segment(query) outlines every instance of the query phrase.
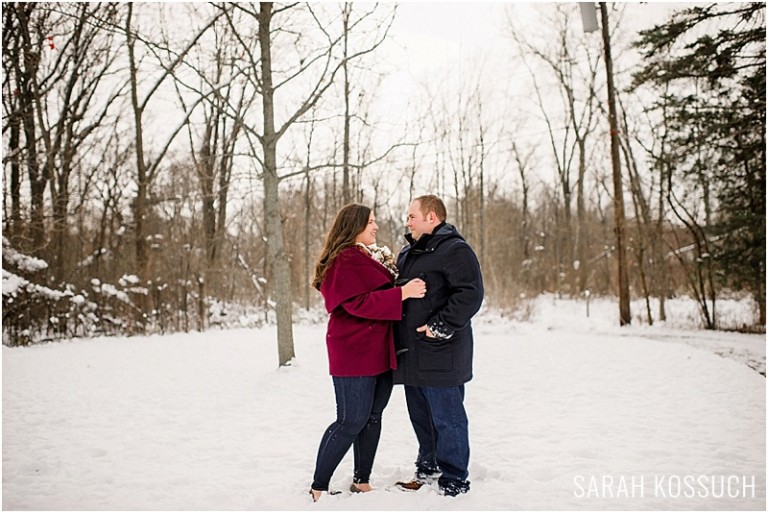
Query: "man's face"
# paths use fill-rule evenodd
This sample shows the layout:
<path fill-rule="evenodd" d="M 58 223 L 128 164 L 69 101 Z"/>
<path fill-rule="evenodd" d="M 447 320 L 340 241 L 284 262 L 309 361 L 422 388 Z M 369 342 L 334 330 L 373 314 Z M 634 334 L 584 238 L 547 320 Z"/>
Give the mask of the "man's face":
<path fill-rule="evenodd" d="M 415 241 L 425 234 L 431 234 L 436 225 L 436 215 L 432 212 L 425 214 L 421 212 L 419 201 L 413 201 L 408 210 L 406 225 Z"/>

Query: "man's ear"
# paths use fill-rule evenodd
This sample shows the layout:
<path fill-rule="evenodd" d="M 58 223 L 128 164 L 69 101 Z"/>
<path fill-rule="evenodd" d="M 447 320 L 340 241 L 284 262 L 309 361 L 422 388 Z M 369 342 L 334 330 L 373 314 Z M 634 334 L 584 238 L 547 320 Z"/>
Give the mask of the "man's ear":
<path fill-rule="evenodd" d="M 427 219 L 429 223 L 433 223 L 436 219 L 436 216 L 435 212 L 431 211 L 430 211 L 427 216 Z"/>

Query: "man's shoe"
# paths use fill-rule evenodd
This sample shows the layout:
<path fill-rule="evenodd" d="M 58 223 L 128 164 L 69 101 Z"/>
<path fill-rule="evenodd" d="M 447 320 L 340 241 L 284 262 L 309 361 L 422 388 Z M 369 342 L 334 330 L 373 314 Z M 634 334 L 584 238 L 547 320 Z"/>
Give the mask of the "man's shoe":
<path fill-rule="evenodd" d="M 420 489 L 425 483 L 417 479 L 413 479 L 413 480 L 405 482 L 401 481 L 396 482 L 396 486 L 400 487 L 402 489 L 410 491 L 416 491 Z"/>
<path fill-rule="evenodd" d="M 441 494 L 445 496 L 455 497 L 460 494 L 469 493 L 470 485 L 469 481 L 460 482 L 452 481 L 446 482 L 439 482 L 439 489 Z"/>
<path fill-rule="evenodd" d="M 400 481 L 396 483 L 397 486 L 403 489 L 411 491 L 418 491 L 422 486 L 431 484 L 438 480 L 440 473 L 434 473 L 430 474 L 418 471 L 417 470 L 415 477 L 409 481 Z"/>

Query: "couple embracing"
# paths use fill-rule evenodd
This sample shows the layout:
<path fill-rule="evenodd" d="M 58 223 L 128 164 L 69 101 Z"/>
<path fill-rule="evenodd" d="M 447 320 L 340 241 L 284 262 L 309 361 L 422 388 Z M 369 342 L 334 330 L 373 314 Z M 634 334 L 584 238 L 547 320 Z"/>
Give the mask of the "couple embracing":
<path fill-rule="evenodd" d="M 351 446 L 354 454 L 354 473 L 350 491 L 363 494 L 372 490 L 369 480 L 381 432 L 382 416 L 395 383 L 404 385 L 407 409 L 419 445 L 414 479 L 396 484 L 404 489 L 415 490 L 436 480 L 442 494 L 452 496 L 469 491 L 468 469 L 469 457 L 468 422 L 464 406 L 464 384 L 472 378 L 473 337 L 470 320 L 479 309 L 483 298 L 482 276 L 476 255 L 454 226 L 447 223 L 444 203 L 437 196 L 427 195 L 415 199 L 408 209 L 406 242 L 395 262 L 392 254 L 383 252 L 375 245 L 377 227 L 372 209 L 358 204 L 347 205 L 339 211 L 327 236 L 315 272 L 313 286 L 321 292 L 329 318 L 326 339 L 330 372 L 335 390 L 337 418 L 326 430 L 321 440 L 310 494 L 315 502 L 329 489 L 330 478 Z"/>

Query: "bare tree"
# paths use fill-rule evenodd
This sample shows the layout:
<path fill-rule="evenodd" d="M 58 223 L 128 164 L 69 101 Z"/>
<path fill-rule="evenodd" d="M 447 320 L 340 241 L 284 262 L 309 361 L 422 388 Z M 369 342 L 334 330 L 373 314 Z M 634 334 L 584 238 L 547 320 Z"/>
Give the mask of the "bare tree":
<path fill-rule="evenodd" d="M 7 70 L 16 78 L 18 86 L 12 96 L 21 113 L 12 112 L 11 145 L 18 150 L 18 118 L 22 118 L 25 128 L 27 163 L 32 189 L 32 236 L 34 247 L 41 251 L 46 239 L 42 213 L 44 188 L 49 185 L 52 207 L 52 235 L 49 253 L 51 277 L 62 279 L 65 256 L 74 253 L 66 248 L 70 201 L 70 176 L 80 169 L 98 169 L 99 162 L 88 162 L 83 151 L 89 140 L 103 124 L 110 108 L 123 91 L 120 86 L 104 92 L 100 85 L 109 74 L 117 55 L 112 33 L 104 29 L 117 17 L 115 4 L 88 4 L 67 4 L 55 9 L 45 4 L 16 5 L 7 11 L 7 34 L 10 54 L 4 54 L 4 63 L 12 63 Z M 18 220 L 18 174 L 13 172 L 12 199 Z M 44 152 L 37 154 L 38 143 L 42 143 Z M 13 165 L 19 163 L 16 154 Z"/>
<path fill-rule="evenodd" d="M 103 262 L 110 260 L 109 255 L 114 256 L 125 243 L 119 231 L 123 223 L 123 217 L 121 207 L 126 194 L 128 178 L 125 167 L 130 157 L 130 148 L 119 144 L 119 132 L 116 123 L 106 141 L 108 150 L 104 153 L 107 158 L 99 179 L 94 181 L 94 187 L 101 212 L 98 222 L 98 229 L 92 244 L 95 249 L 93 255 L 93 268 L 91 272 L 98 278 L 104 278 Z M 81 234 L 86 233 L 85 229 L 81 230 Z"/>
<path fill-rule="evenodd" d="M 212 45 L 198 45 L 194 65 L 189 58 L 183 62 L 196 78 L 197 85 L 175 73 L 174 80 L 179 100 L 184 110 L 188 110 L 186 97 L 191 95 L 194 100 L 205 100 L 202 109 L 202 134 L 195 133 L 191 123 L 187 124 L 190 147 L 200 193 L 202 208 L 204 243 L 207 268 L 216 267 L 224 237 L 230 188 L 238 141 L 243 131 L 244 121 L 257 96 L 256 90 L 248 85 L 248 81 L 236 63 L 239 46 L 228 25 L 218 24 L 211 27 Z"/>
<path fill-rule="evenodd" d="M 271 290 L 275 297 L 279 366 L 288 365 L 294 355 L 292 327 L 292 293 L 290 263 L 283 238 L 279 196 L 279 183 L 285 176 L 280 175 L 278 167 L 278 143 L 293 125 L 315 106 L 334 82 L 336 76 L 346 63 L 374 51 L 384 40 L 391 22 L 378 25 L 373 40 L 368 46 L 343 57 L 338 55 L 342 50 L 344 35 L 358 27 L 375 13 L 376 5 L 350 21 L 345 30 L 334 34 L 332 23 L 324 19 L 323 12 L 310 5 L 289 5 L 275 9 L 272 3 L 262 2 L 255 11 L 244 5 L 231 4 L 221 8 L 237 36 L 242 50 L 253 71 L 251 77 L 262 101 L 262 113 L 258 130 L 247 126 L 248 134 L 257 140 L 260 149 L 259 153 L 253 145 L 253 156 L 260 161 L 264 198 L 265 233 L 267 240 L 267 260 L 271 273 Z M 282 122 L 278 122 L 276 92 L 297 79 L 305 79 L 310 76 L 314 77 L 309 93 L 295 103 Z M 274 17 L 303 8 L 315 26 L 306 33 L 315 31 L 324 43 L 320 44 L 307 42 L 300 27 L 273 26 Z M 287 62 L 288 58 L 281 58 L 277 67 L 273 61 L 273 52 L 280 43 L 274 37 L 289 34 L 296 29 L 300 30 L 292 36 L 298 62 Z M 257 23 L 257 41 L 238 34 L 233 13 L 240 13 Z"/>
<path fill-rule="evenodd" d="M 605 2 L 600 2 L 601 24 L 605 57 L 606 81 L 608 98 L 612 169 L 613 173 L 615 231 L 618 272 L 619 310 L 619 321 L 621 326 L 631 323 L 629 290 L 628 269 L 626 256 L 625 215 L 624 211 L 623 190 L 619 152 L 618 123 L 615 101 L 613 64 L 611 50 L 610 30 L 608 22 L 607 7 Z"/>
<path fill-rule="evenodd" d="M 348 57 L 349 53 L 349 27 L 352 8 L 352 4 L 348 2 L 343 4 L 342 17 L 343 28 L 342 32 L 343 44 L 342 58 L 343 80 L 344 116 L 342 161 L 343 165 L 342 194 L 343 204 L 351 203 L 352 199 L 350 180 L 350 127 L 351 123 L 350 102 L 350 74 Z"/>
<path fill-rule="evenodd" d="M 136 163 L 136 180 L 137 192 L 133 207 L 134 212 L 135 248 L 136 265 L 140 276 L 145 280 L 149 274 L 149 255 L 145 227 L 145 219 L 149 209 L 148 198 L 149 188 L 156 177 L 161 164 L 174 139 L 187 123 L 195 110 L 213 90 L 192 103 L 183 114 L 181 121 L 160 146 L 159 150 L 153 157 L 145 146 L 144 123 L 143 116 L 149 104 L 164 82 L 173 75 L 176 68 L 203 36 L 217 21 L 221 13 L 212 16 L 192 37 L 170 63 L 161 63 L 163 70 L 143 96 L 139 98 L 139 78 L 138 61 L 136 53 L 136 43 L 139 38 L 137 33 L 132 27 L 134 3 L 128 3 L 124 29 L 127 43 L 129 66 L 129 80 L 131 91 L 131 105 L 134 119 Z"/>
<path fill-rule="evenodd" d="M 4 165 L 10 161 L 10 179 L 4 181 L 4 232 L 10 239 L 13 246 L 20 247 L 22 231 L 21 222 L 22 215 L 21 192 L 23 145 L 22 139 L 21 78 L 23 44 L 18 31 L 15 27 L 19 22 L 15 8 L 8 7 L 4 9 L 3 24 L 3 47 L 2 60 L 3 70 L 2 99 L 4 114 L 3 132 L 10 131 L 3 161 Z M 8 192 L 10 196 L 10 216 L 7 209 L 8 205 Z M 6 189 L 10 180 L 10 191 Z"/>
<path fill-rule="evenodd" d="M 530 189 L 531 186 L 529 174 L 534 147 L 529 148 L 527 152 L 523 153 L 523 151 L 516 142 L 512 142 L 511 153 L 516 165 L 520 179 L 521 186 L 522 200 L 521 208 L 522 210 L 522 217 L 520 229 L 523 241 L 523 256 L 524 260 L 528 260 L 531 256 L 531 235 L 530 231 L 531 227 L 531 215 L 529 207 Z"/>
<path fill-rule="evenodd" d="M 573 10 L 571 6 L 557 5 L 553 16 L 548 22 L 557 34 L 557 45 L 552 45 L 549 41 L 538 44 L 525 40 L 517 29 L 513 29 L 512 34 L 520 48 L 522 57 L 531 77 L 539 108 L 546 124 L 563 202 L 563 220 L 560 238 L 565 238 L 564 262 L 558 262 L 570 276 L 570 293 L 575 294 L 587 288 L 588 266 L 587 247 L 585 182 L 588 160 L 588 142 L 596 125 L 596 77 L 600 56 L 592 51 L 582 36 L 574 35 Z M 552 104 L 545 96 L 537 71 L 528 60 L 527 55 L 535 57 L 554 77 L 562 105 L 563 119 L 549 111 L 548 106 Z M 574 185 L 576 189 L 576 224 L 572 220 L 572 204 Z M 584 51 L 581 58 L 572 54 L 575 47 Z M 574 157 L 577 161 L 575 182 L 572 177 Z"/>
<path fill-rule="evenodd" d="M 666 320 L 666 297 L 670 288 L 667 260 L 664 254 L 665 229 L 668 225 L 666 217 L 668 169 L 666 130 L 661 121 L 656 119 L 651 115 L 658 109 L 662 120 L 665 119 L 665 103 L 662 98 L 658 107 L 645 108 L 641 119 L 631 119 L 623 101 L 623 95 L 618 95 L 621 118 L 621 134 L 620 141 L 622 154 L 627 164 L 627 173 L 635 215 L 634 226 L 636 235 L 631 246 L 636 255 L 636 264 L 639 275 L 641 289 L 645 298 L 648 323 L 652 325 L 654 320 L 650 299 L 654 296 L 658 301 L 658 320 Z M 633 149 L 638 145 L 649 159 L 651 166 L 650 173 L 643 170 L 643 165 Z M 643 102 L 633 101 L 633 105 L 640 106 Z M 640 127 L 651 130 L 640 131 Z"/>
<path fill-rule="evenodd" d="M 13 120 L 12 127 L 20 125 L 24 135 L 24 161 L 30 185 L 30 244 L 24 247 L 34 255 L 42 257 L 46 245 L 44 219 L 44 193 L 48 178 L 45 167 L 38 162 L 38 152 L 39 112 L 35 109 L 39 104 L 40 85 L 37 78 L 41 63 L 41 56 L 45 47 L 43 41 L 45 36 L 36 31 L 35 27 L 44 27 L 50 14 L 46 9 L 40 10 L 38 4 L 23 4 L 19 3 L 7 8 L 3 33 L 4 50 L 2 55 L 5 74 L 16 78 L 13 93 L 19 100 L 13 104 Z M 12 184 L 12 198 L 18 202 L 18 181 Z M 21 146 L 11 147 L 17 164 Z M 31 18 L 41 12 L 41 19 L 35 23 Z M 19 146 L 18 132 L 12 141 Z M 21 177 L 14 175 L 17 180 Z"/>

